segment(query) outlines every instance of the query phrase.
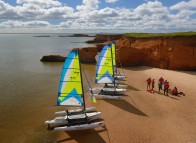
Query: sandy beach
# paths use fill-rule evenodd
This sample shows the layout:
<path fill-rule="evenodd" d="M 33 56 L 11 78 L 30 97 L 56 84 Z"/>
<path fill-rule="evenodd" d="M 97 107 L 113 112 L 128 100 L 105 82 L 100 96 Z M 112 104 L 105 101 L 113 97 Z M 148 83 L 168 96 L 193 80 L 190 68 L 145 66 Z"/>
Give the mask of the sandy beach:
<path fill-rule="evenodd" d="M 123 100 L 97 100 L 97 104 L 88 101 L 88 106 L 96 106 L 97 110 L 102 112 L 102 117 L 106 124 L 107 131 L 103 128 L 98 128 L 91 130 L 82 131 L 62 132 L 57 132 L 57 142 L 76 143 L 196 143 L 196 76 L 196 72 L 188 72 L 172 71 L 166 70 L 147 67 L 136 67 L 134 68 L 128 68 L 124 70 L 125 74 L 127 75 L 126 82 L 129 86 L 125 96 L 124 95 Z M 162 90 L 159 95 L 157 92 L 153 93 L 146 92 L 146 84 L 145 80 L 150 77 L 155 79 L 155 91 L 158 91 L 157 84 L 158 80 L 161 76 L 165 79 L 169 81 L 171 89 L 175 86 L 181 91 L 185 93 L 185 96 L 172 96 L 170 93 L 169 96 L 164 96 Z"/>

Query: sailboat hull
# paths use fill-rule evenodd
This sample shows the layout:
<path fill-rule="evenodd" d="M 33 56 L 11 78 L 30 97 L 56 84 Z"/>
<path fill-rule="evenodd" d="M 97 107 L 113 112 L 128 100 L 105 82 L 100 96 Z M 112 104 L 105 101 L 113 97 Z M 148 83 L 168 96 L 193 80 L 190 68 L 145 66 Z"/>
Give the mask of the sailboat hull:
<path fill-rule="evenodd" d="M 68 115 L 60 117 L 56 117 L 56 118 L 52 120 L 48 120 L 44 123 L 46 124 L 51 125 L 65 125 L 69 123 L 68 119 L 69 120 L 71 120 L 69 121 L 73 120 L 77 123 L 78 122 L 80 122 L 84 119 L 85 115 L 83 114 L 77 114 L 79 115 L 75 115 L 67 116 Z M 102 118 L 101 117 L 101 112 L 93 112 L 91 113 L 86 113 L 87 117 L 87 121 L 92 121 L 98 119 Z"/>
<path fill-rule="evenodd" d="M 100 99 L 103 100 L 101 99 L 105 100 L 103 99 L 110 100 L 122 100 L 122 96 L 110 95 L 106 95 L 94 94 L 94 96 L 96 99 Z"/>
<path fill-rule="evenodd" d="M 129 85 L 119 83 L 115 84 L 113 83 L 109 83 L 105 86 L 111 88 L 112 87 L 123 88 L 127 88 L 128 86 Z"/>
<path fill-rule="evenodd" d="M 126 89 L 120 88 L 113 88 L 115 87 L 111 88 L 102 88 L 98 87 L 97 89 L 96 87 L 91 89 L 93 92 L 93 93 L 97 94 L 95 93 L 101 94 L 99 93 L 104 94 L 124 94 L 126 91 Z"/>
<path fill-rule="evenodd" d="M 126 76 L 125 75 L 115 74 L 114 77 L 116 80 L 123 80 Z"/>
<path fill-rule="evenodd" d="M 105 126 L 105 122 L 103 121 L 99 122 L 96 122 L 87 124 L 83 124 L 71 126 L 58 127 L 54 128 L 54 131 L 69 131 L 82 130 L 91 129 L 99 127 L 101 127 Z"/>
<path fill-rule="evenodd" d="M 79 114 L 84 110 L 80 109 L 76 109 L 72 110 L 68 110 L 69 114 L 73 115 L 72 114 L 74 115 Z M 89 112 L 96 111 L 96 107 L 88 107 L 90 108 L 86 108 L 84 112 Z M 54 113 L 57 115 L 63 115 L 61 114 L 66 115 L 67 115 L 67 111 L 66 110 L 64 111 L 59 111 Z"/>
<path fill-rule="evenodd" d="M 126 90 L 127 89 L 113 88 L 103 88 L 102 93 L 103 94 L 123 94 Z"/>

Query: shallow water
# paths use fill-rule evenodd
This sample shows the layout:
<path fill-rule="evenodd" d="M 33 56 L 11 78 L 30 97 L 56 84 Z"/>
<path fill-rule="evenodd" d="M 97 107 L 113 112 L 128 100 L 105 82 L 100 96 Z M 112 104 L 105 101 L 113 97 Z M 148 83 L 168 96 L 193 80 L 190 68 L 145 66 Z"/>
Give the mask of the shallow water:
<path fill-rule="evenodd" d="M 56 102 L 58 86 L 63 63 L 44 63 L 40 62 L 41 57 L 44 55 L 56 54 L 66 56 L 72 48 L 90 46 L 83 42 L 93 38 L 58 37 L 58 34 L 46 34 L 52 37 L 32 37 L 43 34 L 0 34 L 0 107 L 0 143 L 22 143 L 33 142 L 37 143 L 46 142 L 56 142 L 55 139 L 58 134 L 52 131 L 48 131 L 46 125 L 44 124 L 45 120 L 50 119 L 54 117 L 54 112 L 64 108 L 55 106 Z M 90 71 L 94 69 L 94 65 L 85 65 L 85 69 L 87 70 L 87 74 L 92 72 Z M 87 90 L 87 85 L 85 82 L 85 90 Z M 92 79 L 93 74 L 90 74 Z"/>

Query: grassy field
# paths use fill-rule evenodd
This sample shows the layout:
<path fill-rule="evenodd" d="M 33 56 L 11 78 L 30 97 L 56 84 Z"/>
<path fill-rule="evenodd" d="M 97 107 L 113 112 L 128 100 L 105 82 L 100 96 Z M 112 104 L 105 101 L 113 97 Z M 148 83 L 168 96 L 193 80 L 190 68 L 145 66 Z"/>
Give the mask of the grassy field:
<path fill-rule="evenodd" d="M 196 32 L 177 32 L 173 33 L 125 33 L 124 35 L 125 37 L 140 38 L 151 38 L 166 37 L 185 37 L 196 36 Z"/>

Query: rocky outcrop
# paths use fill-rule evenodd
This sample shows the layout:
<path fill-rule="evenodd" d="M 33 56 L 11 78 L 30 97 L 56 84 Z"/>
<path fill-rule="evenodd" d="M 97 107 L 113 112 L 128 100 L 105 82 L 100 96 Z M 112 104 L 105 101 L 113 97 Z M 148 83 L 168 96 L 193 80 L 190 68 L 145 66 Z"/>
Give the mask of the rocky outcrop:
<path fill-rule="evenodd" d="M 95 63 L 96 62 L 95 57 L 97 54 L 97 48 L 95 47 L 87 47 L 83 48 L 75 48 L 71 51 L 79 49 L 80 59 L 81 62 L 84 63 Z"/>
<path fill-rule="evenodd" d="M 97 48 L 95 47 L 87 47 L 83 48 L 73 48 L 72 51 L 77 50 L 79 49 L 80 59 L 81 63 L 96 63 L 95 57 L 97 54 Z M 67 57 L 65 57 L 58 55 L 46 55 L 48 56 L 43 56 L 40 60 L 40 61 L 45 62 L 64 62 L 66 58 Z"/>
<path fill-rule="evenodd" d="M 58 55 L 50 55 L 46 56 L 43 56 L 41 60 L 40 58 L 40 61 L 45 62 L 64 62 L 66 58 L 62 56 Z"/>

